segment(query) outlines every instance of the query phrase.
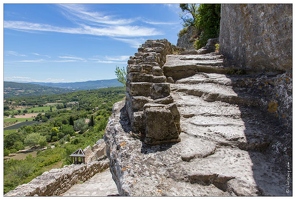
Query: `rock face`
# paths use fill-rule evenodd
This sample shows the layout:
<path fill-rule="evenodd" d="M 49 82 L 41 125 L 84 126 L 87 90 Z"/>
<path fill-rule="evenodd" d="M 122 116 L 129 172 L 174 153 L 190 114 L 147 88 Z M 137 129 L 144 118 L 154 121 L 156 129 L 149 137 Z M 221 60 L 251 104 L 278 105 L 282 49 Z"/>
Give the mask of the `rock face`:
<path fill-rule="evenodd" d="M 186 33 L 180 37 L 178 38 L 177 43 L 177 47 L 183 48 L 186 49 L 194 49 L 193 42 L 194 44 L 194 39 L 195 39 L 197 35 L 197 31 L 195 27 L 191 26 L 189 26 Z"/>
<path fill-rule="evenodd" d="M 260 70 L 273 70 L 290 71 L 292 64 L 292 4 L 221 4 L 220 37 L 220 52 L 227 58 L 227 62 L 224 64 L 232 64 L 237 67 L 248 68 L 252 68 Z"/>
<path fill-rule="evenodd" d="M 268 110 L 278 116 L 282 123 L 292 128 L 292 4 L 221 4 L 221 10 L 220 33 L 219 43 L 220 41 L 220 52 L 225 58 L 224 62 L 226 66 L 235 66 L 246 70 L 251 69 L 251 70 L 266 74 L 265 78 L 266 84 L 262 81 L 255 84 L 262 91 L 269 96 L 269 101 L 264 104 L 274 108 Z"/>
<path fill-rule="evenodd" d="M 275 104 L 267 105 L 268 96 L 263 93 L 265 81 L 277 81 L 282 75 L 241 74 L 238 68 L 224 68 L 219 56 L 211 54 L 204 55 L 190 55 L 174 56 L 168 55 L 164 67 L 164 74 L 173 77 L 174 81 L 170 86 L 171 90 L 170 94 L 175 103 L 180 114 L 181 141 L 177 143 L 155 145 L 151 146 L 134 137 L 129 120 L 129 114 L 124 101 L 116 103 L 113 108 L 113 113 L 108 123 L 104 137 L 107 155 L 110 160 L 110 169 L 120 195 L 125 196 L 262 196 L 292 196 L 291 161 L 291 154 L 292 146 L 290 141 L 292 130 L 281 124 L 273 113 Z M 157 121 L 162 119 L 151 117 L 151 123 Z M 168 113 L 158 107 L 155 111 Z M 189 74 L 188 69 L 193 70 Z M 208 63 L 203 65 L 199 63 Z"/>
<path fill-rule="evenodd" d="M 129 58 L 127 70 L 128 71 L 126 89 L 126 108 L 131 126 L 132 131 L 147 144 L 155 145 L 157 144 L 175 142 L 179 142 L 180 126 L 180 117 L 176 106 L 173 101 L 172 97 L 170 95 L 170 84 L 166 82 L 166 77 L 164 76 L 162 67 L 166 60 L 166 55 L 172 53 L 172 45 L 166 40 L 155 40 L 157 41 L 148 40 L 138 49 L 138 53 Z"/>

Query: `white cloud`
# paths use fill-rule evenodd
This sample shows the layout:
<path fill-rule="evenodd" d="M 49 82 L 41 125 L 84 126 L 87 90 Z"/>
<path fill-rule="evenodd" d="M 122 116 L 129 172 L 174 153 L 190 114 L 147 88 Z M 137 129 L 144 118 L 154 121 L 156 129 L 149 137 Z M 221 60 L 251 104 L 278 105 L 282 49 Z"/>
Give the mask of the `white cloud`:
<path fill-rule="evenodd" d="M 33 55 L 38 56 L 50 58 L 52 58 L 48 55 L 42 55 L 38 53 L 34 53 L 36 52 L 32 53 Z"/>
<path fill-rule="evenodd" d="M 174 22 L 166 22 L 156 21 L 144 20 L 142 21 L 148 24 L 155 25 L 175 25 L 180 23 Z"/>
<path fill-rule="evenodd" d="M 130 56 L 116 56 L 112 57 L 108 56 L 105 56 L 106 60 L 115 61 L 127 61 L 128 60 Z"/>
<path fill-rule="evenodd" d="M 59 56 L 59 58 L 66 59 L 68 59 L 76 61 L 87 61 L 83 58 L 74 56 Z"/>
<path fill-rule="evenodd" d="M 116 16 L 109 16 L 102 13 L 89 11 L 86 6 L 74 4 L 60 4 L 59 7 L 63 9 L 67 14 L 66 16 L 73 21 L 81 21 L 84 23 L 97 24 L 101 24 L 118 25 L 129 24 L 135 21 L 135 19 L 118 19 L 114 17 Z"/>
<path fill-rule="evenodd" d="M 95 56 L 95 57 L 88 59 L 94 61 L 97 63 L 112 64 L 127 64 L 127 60 L 128 60 L 130 56 L 103 56 L 105 57 L 99 56 Z"/>
<path fill-rule="evenodd" d="M 181 4 L 177 3 L 170 3 L 172 4 L 169 3 L 167 4 L 162 4 L 166 7 L 167 7 L 173 12 L 177 14 L 180 14 L 182 12 L 180 6 L 179 5 Z"/>
<path fill-rule="evenodd" d="M 112 26 L 100 28 L 88 26 L 86 25 L 80 25 L 82 26 L 76 28 L 64 27 L 59 27 L 53 26 L 46 24 L 42 24 L 20 21 L 4 21 L 4 28 L 17 30 L 20 31 L 30 30 L 32 31 L 55 32 L 62 33 L 75 34 L 79 34 L 99 36 L 122 37 L 131 37 L 148 36 L 161 35 L 162 33 L 158 31 L 154 28 L 134 26 Z"/>
<path fill-rule="evenodd" d="M 6 51 L 6 55 L 8 56 L 12 56 L 25 57 L 26 55 L 18 53 L 19 52 L 13 51 Z"/>
<path fill-rule="evenodd" d="M 114 37 L 113 39 L 123 42 L 127 43 L 128 44 L 132 47 L 135 48 L 139 48 L 139 46 L 143 44 L 146 40 L 147 39 L 141 38 L 128 39 L 126 38 L 120 38 Z"/>
<path fill-rule="evenodd" d="M 43 62 L 46 60 L 42 59 L 37 59 L 33 60 L 22 60 L 17 62 L 30 63 L 36 63 Z"/>

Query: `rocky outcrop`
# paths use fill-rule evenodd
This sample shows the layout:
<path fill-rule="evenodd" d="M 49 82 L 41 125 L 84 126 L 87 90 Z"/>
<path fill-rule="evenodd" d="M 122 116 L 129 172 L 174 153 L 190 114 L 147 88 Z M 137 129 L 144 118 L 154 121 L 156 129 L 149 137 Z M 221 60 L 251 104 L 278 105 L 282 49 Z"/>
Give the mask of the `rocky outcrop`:
<path fill-rule="evenodd" d="M 233 66 L 247 70 L 257 71 L 259 73 L 265 74 L 260 81 L 254 84 L 259 90 L 267 95 L 269 99 L 264 105 L 269 107 L 269 111 L 278 116 L 282 123 L 287 125 L 290 130 L 292 127 L 292 4 L 222 4 L 221 9 L 220 34 L 219 43 L 220 41 L 220 52 L 225 58 L 224 62 L 226 66 Z"/>
<path fill-rule="evenodd" d="M 197 31 L 195 27 L 191 26 L 190 25 L 187 29 L 186 34 L 185 32 L 182 36 L 178 37 L 177 43 L 177 47 L 183 48 L 186 49 L 190 49 L 194 50 L 195 49 L 193 45 L 194 42 L 198 34 L 197 35 Z"/>
<path fill-rule="evenodd" d="M 227 59 L 225 64 L 232 64 L 237 67 L 250 68 L 269 71 L 270 70 L 291 71 L 292 61 L 292 4 L 221 4 L 220 37 L 220 51 Z"/>
<path fill-rule="evenodd" d="M 129 122 L 129 118 L 124 101 L 116 103 L 113 108 L 113 113 L 108 123 L 104 137 L 107 147 L 107 155 L 110 160 L 110 169 L 120 195 L 125 196 L 259 196 L 263 195 L 272 196 L 290 196 L 292 183 L 291 176 L 291 153 L 292 145 L 287 140 L 286 136 L 291 138 L 292 131 L 281 124 L 269 110 L 273 110 L 273 106 L 265 107 L 265 101 L 269 98 L 263 92 L 258 95 L 258 85 L 263 86 L 267 75 L 254 74 L 250 72 L 244 73 L 238 68 L 225 68 L 217 55 L 207 54 L 203 55 L 172 56 L 168 54 L 164 68 L 164 74 L 174 77 L 174 83 L 170 84 L 171 94 L 180 114 L 181 141 L 177 143 L 165 144 L 151 146 L 143 143 L 133 135 Z M 275 75 L 275 80 L 281 75 Z M 187 72 L 189 68 L 194 72 Z M 201 62 L 208 63 L 202 66 Z"/>
<path fill-rule="evenodd" d="M 170 95 L 170 85 L 167 81 L 167 78 L 164 76 L 162 67 L 166 61 L 166 55 L 172 53 L 172 45 L 166 40 L 148 40 L 140 47 L 135 55 L 128 60 L 126 91 L 126 108 L 133 133 L 147 144 L 155 145 L 157 144 L 175 142 L 179 142 L 180 126 L 180 117 L 176 106 L 173 101 L 172 97 Z"/>
<path fill-rule="evenodd" d="M 5 194 L 6 197 L 11 196 L 9 197 L 15 196 L 19 197 L 28 196 L 58 196 L 70 189 L 71 187 L 79 182 L 83 182 L 87 180 L 96 174 L 103 171 L 109 167 L 109 161 L 107 159 L 100 161 L 94 161 L 88 164 L 84 164 L 74 165 L 75 164 L 65 166 L 59 169 L 53 169 L 49 171 L 44 173 L 31 181 L 29 183 L 18 186 L 17 188 Z"/>

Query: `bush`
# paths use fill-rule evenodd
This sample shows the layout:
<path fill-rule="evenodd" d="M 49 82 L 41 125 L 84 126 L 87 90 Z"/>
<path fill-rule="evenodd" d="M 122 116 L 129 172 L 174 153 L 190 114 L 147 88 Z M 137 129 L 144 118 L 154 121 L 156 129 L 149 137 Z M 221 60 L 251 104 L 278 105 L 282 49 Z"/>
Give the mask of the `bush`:
<path fill-rule="evenodd" d="M 217 44 L 219 43 L 215 44 L 215 50 L 218 54 L 219 50 L 219 44 Z"/>
<path fill-rule="evenodd" d="M 220 14 L 221 4 L 200 4 L 197 9 L 197 4 L 180 4 L 180 7 L 187 17 L 188 12 L 191 16 L 191 18 L 186 17 L 182 16 L 183 22 L 184 22 L 183 26 L 187 27 L 191 25 L 194 25 L 198 31 L 199 35 L 198 36 L 198 43 L 196 40 L 195 48 L 198 49 L 206 45 L 208 39 L 213 38 L 215 38 L 219 36 L 220 24 Z"/>
<path fill-rule="evenodd" d="M 200 42 L 201 41 L 197 39 L 195 40 L 193 45 L 195 49 L 198 49 L 202 47 Z"/>
<path fill-rule="evenodd" d="M 8 156 L 10 153 L 10 151 L 9 150 L 5 148 L 4 151 L 4 156 Z"/>
<path fill-rule="evenodd" d="M 185 27 L 181 30 L 180 31 L 178 34 L 178 37 L 182 37 L 183 35 L 187 33 L 188 29 L 188 27 Z"/>

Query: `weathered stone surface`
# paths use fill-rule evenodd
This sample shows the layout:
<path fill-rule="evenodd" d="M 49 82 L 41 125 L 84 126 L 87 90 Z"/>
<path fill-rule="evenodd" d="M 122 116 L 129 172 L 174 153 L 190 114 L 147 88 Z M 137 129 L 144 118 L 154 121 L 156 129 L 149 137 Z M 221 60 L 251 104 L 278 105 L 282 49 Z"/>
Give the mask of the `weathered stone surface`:
<path fill-rule="evenodd" d="M 65 192 L 69 189 L 75 184 L 80 181 L 86 181 L 94 175 L 108 168 L 110 162 L 106 159 L 101 161 L 94 161 L 88 164 L 72 165 L 65 166 L 60 169 L 53 169 L 49 171 L 44 173 L 31 181 L 29 183 L 18 186 L 17 188 L 5 194 L 5 196 L 16 196 L 20 197 L 29 196 L 58 196 Z"/>
<path fill-rule="evenodd" d="M 173 103 L 173 99 L 170 95 L 170 84 L 166 82 L 167 78 L 163 74 L 162 66 L 166 61 L 166 55 L 172 52 L 173 46 L 166 40 L 147 40 L 134 56 L 129 59 L 136 60 L 137 65 L 130 61 L 128 68 L 126 95 L 126 105 L 124 109 L 126 110 L 131 128 L 135 134 L 148 144 L 158 144 L 162 143 L 175 142 L 179 141 L 180 125 L 180 117 L 174 116 L 179 114 L 176 108 L 164 106 L 168 104 Z M 154 108 L 144 108 L 148 103 L 157 104 L 160 110 Z"/>
<path fill-rule="evenodd" d="M 150 106 L 146 104 L 144 110 L 146 128 L 145 133 L 145 143 L 153 145 L 158 144 L 167 143 L 178 142 L 180 141 L 179 136 L 179 131 L 176 124 L 175 125 L 173 113 L 163 105 L 160 105 L 150 104 Z M 180 113 L 178 113 L 174 115 L 178 115 Z"/>
<path fill-rule="evenodd" d="M 220 35 L 219 39 L 220 47 L 220 53 L 226 57 L 226 65 L 234 65 L 237 67 L 257 69 L 261 71 L 279 70 L 286 71 L 291 71 L 292 67 L 292 4 L 222 4 L 221 7 Z"/>
<path fill-rule="evenodd" d="M 194 39 L 195 39 L 197 35 L 197 31 L 195 27 L 191 26 L 189 28 L 188 26 L 187 32 L 182 36 L 178 38 L 177 43 L 177 47 L 183 48 L 186 49 L 194 49 L 193 42 L 194 44 Z"/>
<path fill-rule="evenodd" d="M 167 61 L 163 67 L 163 71 L 165 76 L 167 77 L 171 77 L 174 81 L 194 75 L 199 72 L 223 73 L 226 74 L 230 69 L 231 68 L 226 68 L 222 65 L 223 63 L 223 57 L 212 54 L 205 54 L 203 55 L 167 55 Z"/>
<path fill-rule="evenodd" d="M 133 83 L 129 83 L 131 84 L 127 86 L 128 91 L 130 95 L 135 96 L 143 96 L 147 97 L 150 96 L 150 89 L 152 85 L 152 83 L 144 82 L 131 82 Z"/>
<path fill-rule="evenodd" d="M 168 83 L 154 83 L 151 88 L 150 95 L 151 93 L 151 97 L 152 99 L 156 99 L 163 98 L 169 96 L 170 92 L 170 84 Z"/>
<path fill-rule="evenodd" d="M 219 38 L 210 38 L 212 39 L 208 39 L 206 46 L 203 47 L 197 50 L 197 54 L 205 54 L 213 52 L 215 52 L 216 49 L 215 44 L 219 43 Z"/>
<path fill-rule="evenodd" d="M 177 80 L 171 87 L 170 95 L 174 100 L 175 107 L 170 110 L 172 114 L 176 107 L 180 118 L 181 142 L 174 144 L 165 144 L 150 146 L 144 143 L 144 138 L 140 140 L 135 138 L 128 123 L 123 122 L 128 118 L 124 112 L 119 113 L 125 102 L 115 104 L 116 111 L 111 117 L 106 130 L 105 139 L 107 146 L 107 153 L 110 160 L 110 167 L 120 195 L 135 196 L 257 196 L 265 195 L 270 196 L 290 196 L 292 180 L 287 180 L 287 176 L 291 176 L 291 172 L 286 173 L 291 167 L 291 156 L 289 152 L 293 146 L 286 139 L 292 136 L 292 131 L 279 121 L 273 113 L 277 111 L 276 102 L 266 104 L 270 96 L 262 91 L 259 95 L 257 88 L 266 88 L 275 83 L 282 75 L 265 75 L 251 74 L 245 75 L 221 73 L 209 73 L 207 69 L 192 76 Z M 144 109 L 151 109 L 153 114 L 164 113 L 169 114 L 164 105 L 159 106 L 154 104 L 145 104 Z M 183 57 L 183 62 L 192 62 L 197 57 L 190 55 Z M 161 118 L 151 117 L 151 127 L 156 120 Z M 167 55 L 167 62 L 171 62 L 171 57 Z M 210 55 L 203 55 L 203 58 L 208 59 Z"/>

